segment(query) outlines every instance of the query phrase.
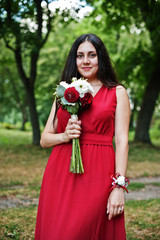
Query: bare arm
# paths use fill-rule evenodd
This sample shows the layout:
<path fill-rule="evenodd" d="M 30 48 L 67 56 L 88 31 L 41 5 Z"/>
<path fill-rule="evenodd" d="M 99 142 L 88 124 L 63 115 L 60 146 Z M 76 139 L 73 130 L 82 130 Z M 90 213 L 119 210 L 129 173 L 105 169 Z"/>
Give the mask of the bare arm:
<path fill-rule="evenodd" d="M 54 102 L 48 119 L 45 127 L 42 133 L 40 143 L 43 148 L 47 148 L 52 147 L 56 145 L 64 143 L 68 143 L 71 139 L 80 137 L 81 131 L 81 121 L 77 121 L 72 119 L 69 119 L 68 123 L 64 132 L 62 133 L 57 133 L 57 127 L 58 121 L 57 116 L 54 123 L 53 122 L 54 117 L 55 113 L 56 106 L 55 102 Z"/>
<path fill-rule="evenodd" d="M 128 156 L 128 138 L 129 126 L 130 112 L 129 101 L 127 93 L 124 87 L 120 86 L 119 85 L 116 89 L 117 101 L 117 105 L 115 117 L 115 142 L 116 150 L 115 169 L 115 173 L 118 172 L 122 175 L 125 176 L 127 166 Z M 124 208 L 124 190 L 121 188 L 114 188 L 110 194 L 107 205 L 107 211 L 109 214 L 108 218 L 110 219 L 115 216 L 122 213 Z M 122 211 L 119 210 L 122 209 Z"/>
<path fill-rule="evenodd" d="M 118 86 L 116 90 L 117 98 L 117 105 L 115 119 L 115 136 L 116 156 L 116 167 L 115 172 L 119 172 L 121 175 L 125 176 L 126 172 L 128 157 L 128 135 L 129 129 L 130 109 L 128 96 L 126 91 L 123 86 Z"/>

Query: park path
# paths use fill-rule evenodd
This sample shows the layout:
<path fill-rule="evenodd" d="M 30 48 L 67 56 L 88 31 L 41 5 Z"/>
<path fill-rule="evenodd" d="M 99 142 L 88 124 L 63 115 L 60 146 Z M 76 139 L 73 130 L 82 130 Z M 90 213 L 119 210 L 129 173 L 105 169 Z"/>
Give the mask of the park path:
<path fill-rule="evenodd" d="M 139 183 L 143 183 L 145 184 L 145 188 L 137 191 L 130 191 L 129 194 L 125 193 L 125 199 L 126 201 L 131 200 L 146 200 L 150 199 L 159 198 L 160 200 L 160 186 L 156 186 L 152 184 L 156 183 L 160 184 L 160 176 L 156 177 L 150 177 L 131 179 L 131 182 L 135 183 L 135 182 Z M 37 198 L 33 198 L 25 197 L 20 198 L 12 197 L 14 198 L 4 197 L 0 197 L 0 209 L 4 209 L 16 207 L 26 207 L 32 205 L 38 205 L 38 200 Z"/>
<path fill-rule="evenodd" d="M 155 183 L 156 183 L 160 184 L 160 176 L 156 177 L 147 177 L 132 179 L 131 180 L 132 183 L 144 183 L 146 188 L 135 191 L 130 191 L 129 194 L 125 193 L 125 199 L 126 201 L 131 200 L 146 200 L 150 199 L 159 198 L 160 200 L 160 185 L 158 186 L 152 185 Z"/>

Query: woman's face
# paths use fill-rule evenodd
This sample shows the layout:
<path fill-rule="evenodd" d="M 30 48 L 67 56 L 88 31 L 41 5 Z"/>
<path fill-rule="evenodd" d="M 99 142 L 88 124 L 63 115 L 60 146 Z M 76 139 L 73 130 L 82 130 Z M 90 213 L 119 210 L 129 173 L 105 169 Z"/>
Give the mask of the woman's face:
<path fill-rule="evenodd" d="M 77 56 L 76 60 L 77 68 L 78 71 L 83 77 L 88 79 L 89 80 L 99 80 L 97 79 L 98 69 L 98 58 L 96 50 L 92 43 L 88 41 L 86 41 L 79 45 L 77 52 Z"/>

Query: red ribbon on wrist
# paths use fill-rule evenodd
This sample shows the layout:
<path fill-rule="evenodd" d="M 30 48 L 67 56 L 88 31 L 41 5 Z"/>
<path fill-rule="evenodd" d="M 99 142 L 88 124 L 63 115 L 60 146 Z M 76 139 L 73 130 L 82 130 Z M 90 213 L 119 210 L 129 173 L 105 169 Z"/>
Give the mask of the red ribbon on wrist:
<path fill-rule="evenodd" d="M 112 182 L 112 186 L 113 185 L 109 191 L 110 192 L 115 188 L 122 188 L 128 193 L 127 187 L 129 184 L 129 179 L 125 177 L 125 185 L 123 186 L 124 185 L 120 185 L 116 182 L 114 181 L 118 179 L 118 177 L 122 176 L 119 174 L 121 173 L 115 173 L 117 174 L 113 174 L 111 175 L 111 179 L 115 180 Z"/>
<path fill-rule="evenodd" d="M 122 189 L 126 190 L 127 194 L 128 192 L 128 191 L 126 187 L 124 186 L 119 185 L 115 184 L 116 185 L 113 185 L 109 191 L 109 193 L 115 188 L 124 188 Z"/>

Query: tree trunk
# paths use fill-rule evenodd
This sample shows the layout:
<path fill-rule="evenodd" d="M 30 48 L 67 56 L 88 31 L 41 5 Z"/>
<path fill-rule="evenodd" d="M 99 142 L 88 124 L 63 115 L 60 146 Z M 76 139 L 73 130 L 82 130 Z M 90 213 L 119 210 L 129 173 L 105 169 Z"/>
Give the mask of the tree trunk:
<path fill-rule="evenodd" d="M 22 122 L 21 131 L 25 131 L 26 129 L 25 130 L 25 125 L 27 121 L 26 109 L 25 111 L 25 108 L 22 114 Z"/>
<path fill-rule="evenodd" d="M 40 139 L 40 130 L 38 118 L 38 114 L 36 108 L 36 101 L 34 95 L 34 89 L 32 88 L 27 88 L 27 98 L 29 109 L 31 121 L 33 136 L 33 144 L 38 145 L 39 145 Z"/>
<path fill-rule="evenodd" d="M 21 109 L 22 115 L 22 123 L 21 130 L 24 131 L 25 131 L 25 125 L 28 119 L 27 114 L 27 108 L 26 110 L 27 106 L 27 98 L 26 95 L 24 101 L 22 105 L 22 111 Z"/>
<path fill-rule="evenodd" d="M 148 84 L 145 91 L 142 104 L 141 107 L 141 109 L 138 116 L 137 127 L 136 126 L 135 139 L 133 140 L 137 141 L 151 144 L 151 142 L 149 134 L 149 129 L 151 121 L 155 106 L 160 90 L 160 83 L 159 85 L 160 77 L 160 70 L 158 69 L 154 71 Z"/>

